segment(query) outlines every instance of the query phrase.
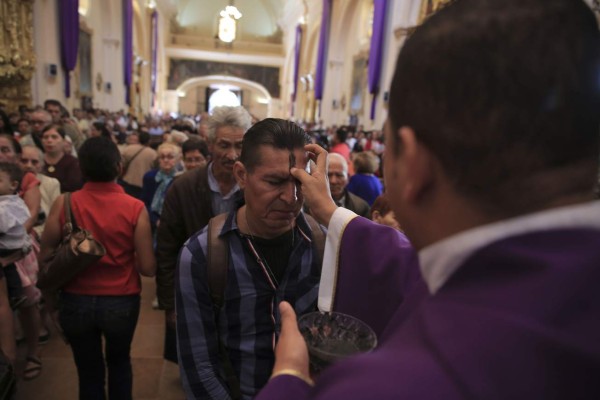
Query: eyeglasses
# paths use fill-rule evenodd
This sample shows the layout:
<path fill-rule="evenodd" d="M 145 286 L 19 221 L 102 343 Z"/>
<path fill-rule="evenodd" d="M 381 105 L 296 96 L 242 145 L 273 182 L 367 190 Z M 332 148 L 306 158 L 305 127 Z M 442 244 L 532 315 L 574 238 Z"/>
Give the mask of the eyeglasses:
<path fill-rule="evenodd" d="M 188 158 L 184 158 L 184 161 L 188 163 L 196 162 L 200 162 L 205 161 L 205 158 L 201 157 L 190 157 Z"/>
<path fill-rule="evenodd" d="M 46 121 L 40 120 L 31 120 L 31 124 L 34 125 L 40 124 L 41 125 L 46 124 Z"/>
<path fill-rule="evenodd" d="M 11 148 L 7 146 L 3 146 L 1 147 L 0 148 L 0 152 L 3 153 L 9 153 L 13 152 L 12 148 Z"/>
<path fill-rule="evenodd" d="M 173 154 L 160 154 L 158 158 L 162 160 L 172 160 L 176 158 L 177 157 Z"/>
<path fill-rule="evenodd" d="M 37 159 L 33 159 L 21 158 L 21 162 L 22 164 L 26 164 L 31 163 L 33 165 L 37 165 L 41 162 Z"/>

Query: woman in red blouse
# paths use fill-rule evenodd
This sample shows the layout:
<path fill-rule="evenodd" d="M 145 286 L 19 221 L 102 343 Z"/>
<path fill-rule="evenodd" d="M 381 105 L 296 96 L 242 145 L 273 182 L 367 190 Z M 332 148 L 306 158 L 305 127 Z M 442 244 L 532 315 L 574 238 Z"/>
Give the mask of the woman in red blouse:
<path fill-rule="evenodd" d="M 103 137 L 94 137 L 85 141 L 79 151 L 80 168 L 86 182 L 82 189 L 71 194 L 71 207 L 77 225 L 90 231 L 94 237 L 104 245 L 107 252 L 104 257 L 77 276 L 62 289 L 58 320 L 71 347 L 79 376 L 79 398 L 84 399 L 105 399 L 105 370 L 108 371 L 108 398 L 130 399 L 132 390 L 132 371 L 130 357 L 130 349 L 139 313 L 141 285 L 140 274 L 154 277 L 156 266 L 152 246 L 152 238 L 148 214 L 142 202 L 126 194 L 116 181 L 121 169 L 121 157 L 115 143 Z M 46 260 L 62 240 L 62 229 L 64 222 L 64 195 L 61 195 L 52 206 L 42 238 L 41 260 Z M 102 345 L 104 338 L 105 350 Z"/>

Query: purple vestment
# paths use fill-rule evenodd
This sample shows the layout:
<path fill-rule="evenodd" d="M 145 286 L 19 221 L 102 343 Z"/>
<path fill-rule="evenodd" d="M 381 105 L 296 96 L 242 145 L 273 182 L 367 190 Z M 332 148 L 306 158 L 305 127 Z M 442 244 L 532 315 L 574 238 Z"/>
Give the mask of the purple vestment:
<path fill-rule="evenodd" d="M 434 295 L 430 295 L 420 287 L 409 298 L 412 310 L 409 314 L 403 310 L 407 302 L 400 307 L 387 328 L 384 342 L 375 351 L 339 362 L 319 376 L 315 387 L 311 388 L 296 377 L 283 375 L 273 379 L 259 395 L 257 399 L 326 399 L 330 400 L 363 399 L 557 399 L 600 398 L 600 263 L 600 230 L 582 228 L 564 229 L 531 232 L 498 240 L 479 249 L 464 261 L 457 270 Z M 374 254 L 385 253 L 385 248 L 375 247 L 361 249 L 366 253 Z M 349 224 L 344 235 L 353 233 L 354 225 Z"/>

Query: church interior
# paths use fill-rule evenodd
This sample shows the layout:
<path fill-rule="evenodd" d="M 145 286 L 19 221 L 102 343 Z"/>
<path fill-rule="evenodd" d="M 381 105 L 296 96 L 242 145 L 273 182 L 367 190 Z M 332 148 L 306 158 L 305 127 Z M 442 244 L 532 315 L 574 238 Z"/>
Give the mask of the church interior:
<path fill-rule="evenodd" d="M 381 131 L 387 117 L 389 90 L 398 54 L 406 39 L 420 23 L 452 0 L 0 0 L 0 108 L 8 115 L 41 106 L 48 99 L 58 100 L 70 112 L 96 110 L 105 115 L 127 116 L 128 121 L 152 121 L 188 119 L 196 126 L 217 106 L 242 106 L 257 120 L 272 117 L 295 121 L 308 130 L 325 130 L 331 127 L 353 126 L 365 131 Z M 133 370 L 133 399 L 185 399 L 177 365 L 163 359 L 165 314 L 152 305 L 156 291 L 154 278 L 142 278 L 141 311 L 131 350 Z M 77 371 L 70 350 L 54 329 L 50 329 L 50 341 L 40 347 L 41 372 L 30 380 L 19 379 L 15 399 L 69 400 L 78 398 Z M 24 349 L 20 344 L 17 373 L 26 368 Z M 591 6 L 600 7 L 594 0 L 586 0 Z"/>

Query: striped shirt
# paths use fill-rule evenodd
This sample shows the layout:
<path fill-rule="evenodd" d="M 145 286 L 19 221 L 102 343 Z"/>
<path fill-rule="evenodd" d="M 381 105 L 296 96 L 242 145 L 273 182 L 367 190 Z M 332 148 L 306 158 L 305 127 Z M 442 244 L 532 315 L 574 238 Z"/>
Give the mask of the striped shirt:
<path fill-rule="evenodd" d="M 258 262 L 250 240 L 239 232 L 234 211 L 229 214 L 220 235 L 227 239 L 229 250 L 229 261 L 224 303 L 220 311 L 217 330 L 213 307 L 207 280 L 207 227 L 191 237 L 181 249 L 176 277 L 177 344 L 182 381 L 188 399 L 230 399 L 229 392 L 219 360 L 219 336 L 225 346 L 234 371 L 238 378 L 243 399 L 250 399 L 265 385 L 271 374 L 274 362 L 274 346 L 280 331 L 280 317 L 277 304 L 284 300 L 290 302 L 299 316 L 316 309 L 320 271 L 319 259 L 310 228 L 302 212 L 296 219 L 295 238 L 288 264 L 278 287 L 270 278 L 265 266 Z"/>

